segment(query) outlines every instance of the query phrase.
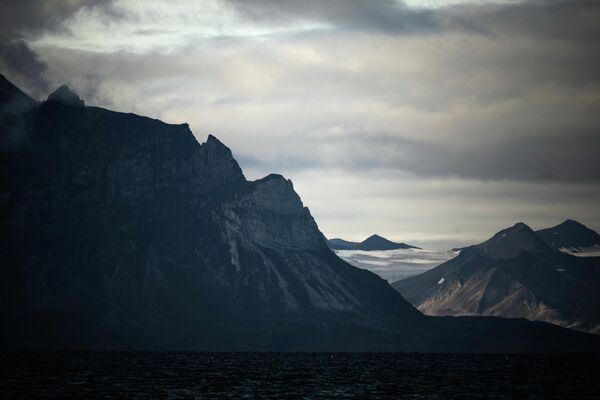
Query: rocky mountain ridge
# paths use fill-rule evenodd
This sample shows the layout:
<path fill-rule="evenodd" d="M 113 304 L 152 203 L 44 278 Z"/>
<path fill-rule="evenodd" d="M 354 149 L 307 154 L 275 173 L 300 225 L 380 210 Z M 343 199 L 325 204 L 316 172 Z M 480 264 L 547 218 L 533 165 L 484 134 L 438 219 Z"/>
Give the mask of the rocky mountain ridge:
<path fill-rule="evenodd" d="M 351 266 L 333 254 L 311 215 L 294 190 L 291 182 L 276 174 L 256 181 L 247 181 L 229 149 L 212 135 L 200 145 L 186 124 L 173 125 L 145 117 L 82 105 L 75 94 L 64 89 L 38 104 L 0 76 L 0 141 L 0 316 L 3 326 L 0 337 L 4 349 L 205 350 L 555 351 L 600 351 L 600 342 L 594 337 L 542 324 L 486 318 L 450 319 L 425 317 L 380 278 L 369 272 Z"/>
<path fill-rule="evenodd" d="M 429 315 L 482 315 L 545 321 L 562 326 L 600 334 L 600 311 L 597 306 L 600 302 L 600 258 L 580 258 L 569 255 L 552 248 L 535 232 L 525 224 L 519 223 L 512 227 L 501 231 L 488 240 L 478 245 L 463 248 L 458 256 L 423 274 L 393 283 L 392 286 L 421 311 Z"/>
<path fill-rule="evenodd" d="M 348 266 L 330 251 L 312 216 L 293 189 L 292 182 L 274 174 L 253 182 L 247 181 L 229 149 L 212 135 L 199 145 L 187 124 L 171 125 L 145 117 L 84 106 L 78 96 L 63 86 L 39 104 L 35 103 L 21 117 L 28 129 L 15 145 L 3 151 L 0 190 L 3 307 L 5 317 L 34 335 L 42 321 L 33 315 L 43 315 L 54 342 L 77 342 L 95 337 L 98 346 L 129 341 L 134 337 L 147 346 L 220 346 L 231 334 L 240 345 L 278 342 L 267 334 L 261 339 L 264 329 L 274 330 L 269 335 L 283 335 L 282 342 L 304 339 L 310 344 L 324 340 L 312 338 L 319 325 L 334 337 L 388 319 L 420 319 L 421 315 L 376 275 Z M 13 332 L 12 339 L 26 343 L 35 342 L 35 338 Z M 81 339 L 65 333 L 66 326 L 77 326 Z M 341 318 L 343 327 L 323 328 L 334 318 Z M 298 339 L 285 338 L 284 332 L 297 330 Z M 12 134 L 8 128 L 1 133 L 3 138 Z M 6 92 L 19 93 L 8 86 Z M 23 314 L 32 320 L 22 321 Z"/>

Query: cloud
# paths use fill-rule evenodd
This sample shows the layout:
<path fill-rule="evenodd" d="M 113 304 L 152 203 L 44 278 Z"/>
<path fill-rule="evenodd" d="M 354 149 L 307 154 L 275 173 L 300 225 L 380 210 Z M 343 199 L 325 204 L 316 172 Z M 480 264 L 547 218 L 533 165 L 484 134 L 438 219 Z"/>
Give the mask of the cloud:
<path fill-rule="evenodd" d="M 428 236 L 447 241 L 457 237 L 482 239 L 519 218 L 542 228 L 571 216 L 600 229 L 600 212 L 597 201 L 600 190 L 600 43 L 600 5 L 587 1 L 532 1 L 495 4 L 470 4 L 419 10 L 393 1 L 210 1 L 200 8 L 185 2 L 147 2 L 142 9 L 124 1 L 111 5 L 115 17 L 101 10 L 88 8 L 63 21 L 60 29 L 41 34 L 30 44 L 48 66 L 45 73 L 52 85 L 67 83 L 78 91 L 87 103 L 147 115 L 174 123 L 189 122 L 200 141 L 212 132 L 230 146 L 251 179 L 276 171 L 290 177 L 326 234 L 343 236 L 348 231 L 358 239 L 376 231 L 406 241 L 393 230 L 412 232 L 412 238 L 423 240 Z"/>
<path fill-rule="evenodd" d="M 258 41 L 244 38 L 205 41 L 198 47 L 187 47 L 168 53 L 131 54 L 126 52 L 100 53 L 50 48 L 40 50 L 53 66 L 56 82 L 65 81 L 87 96 L 83 73 L 95 75 L 97 90 L 87 102 L 148 114 L 174 122 L 190 122 L 202 139 L 204 131 L 224 135 L 248 166 L 264 171 L 343 166 L 349 171 L 393 169 L 425 177 L 457 177 L 486 180 L 561 181 L 600 181 L 600 161 L 596 155 L 600 146 L 598 105 L 600 78 L 588 44 L 533 40 L 515 41 L 510 37 L 495 37 L 462 33 L 436 36 L 391 37 L 378 35 L 322 33 L 313 35 L 272 37 Z"/>
<path fill-rule="evenodd" d="M 48 92 L 48 83 L 44 76 L 48 66 L 44 61 L 40 60 L 39 56 L 30 49 L 26 42 L 22 40 L 14 40 L 14 41 L 3 43 L 0 42 L 0 67 L 4 70 L 12 72 L 25 77 L 29 87 L 32 91 L 34 96 Z"/>
<path fill-rule="evenodd" d="M 55 0 L 5 0 L 0 3 L 0 67 L 34 96 L 39 96 L 48 92 L 49 83 L 45 75 L 47 71 L 47 64 L 31 48 L 25 39 L 31 39 L 49 31 L 60 30 L 65 19 L 84 7 L 97 7 L 107 5 L 107 1 L 78 0 L 73 1 Z"/>
<path fill-rule="evenodd" d="M 355 0 L 333 0 L 329 1 L 307 0 L 302 1 L 292 0 L 286 0 L 274 2 L 267 0 L 226 0 L 241 16 L 250 19 L 259 23 L 280 24 L 300 19 L 324 22 L 336 27 L 352 30 L 367 30 L 394 33 L 417 33 L 443 29 L 443 22 L 433 10 L 408 8 L 403 2 L 389 0 L 373 0 L 369 1 Z"/>
<path fill-rule="evenodd" d="M 394 240 L 420 244 L 428 248 L 449 248 L 481 242 L 499 230 L 521 220 L 536 229 L 557 225 L 569 216 L 597 229 L 600 223 L 596 205 L 600 199 L 600 190 L 598 186 L 580 183 L 537 183 L 513 181 L 484 181 L 459 178 L 420 178 L 396 171 L 374 170 L 350 174 L 343 169 L 302 170 L 293 177 L 294 187 L 301 195 L 303 201 L 311 210 L 319 226 L 328 237 L 342 237 L 348 240 L 362 240 L 370 234 L 377 233 Z"/>

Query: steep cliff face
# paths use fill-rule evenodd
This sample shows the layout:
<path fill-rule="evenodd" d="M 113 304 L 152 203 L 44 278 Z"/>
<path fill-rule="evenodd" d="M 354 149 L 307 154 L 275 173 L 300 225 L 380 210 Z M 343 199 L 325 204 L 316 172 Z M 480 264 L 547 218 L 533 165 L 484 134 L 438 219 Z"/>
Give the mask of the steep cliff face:
<path fill-rule="evenodd" d="M 304 207 L 291 182 L 276 174 L 248 183 L 229 149 L 211 134 L 203 144 L 198 144 L 187 125 L 170 125 L 148 118 L 84 106 L 78 96 L 63 86 L 40 105 L 33 103 L 23 119 L 29 128 L 18 145 L 3 151 L 0 193 L 2 248 L 2 309 L 8 319 L 24 329 L 15 338 L 25 344 L 36 343 L 37 328 L 45 327 L 48 342 L 104 345 L 115 341 L 130 344 L 134 337 L 139 345 L 211 347 L 225 343 L 258 344 L 286 343 L 285 332 L 316 336 L 316 327 L 331 335 L 327 322 L 341 317 L 346 335 L 382 316 L 391 320 L 421 318 L 420 314 L 378 277 L 345 264 L 332 254 L 308 209 Z M 3 136 L 12 134 L 5 128 Z"/>

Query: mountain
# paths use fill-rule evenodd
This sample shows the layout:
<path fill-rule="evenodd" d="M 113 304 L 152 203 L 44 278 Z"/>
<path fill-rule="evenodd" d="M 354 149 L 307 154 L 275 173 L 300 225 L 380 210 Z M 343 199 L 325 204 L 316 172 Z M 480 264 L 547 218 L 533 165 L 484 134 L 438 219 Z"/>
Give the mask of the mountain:
<path fill-rule="evenodd" d="M 600 258 L 579 258 L 554 250 L 535 232 L 525 224 L 519 223 L 512 227 L 501 231 L 481 244 L 462 249 L 458 256 L 423 274 L 393 283 L 392 286 L 421 311 L 429 315 L 483 315 L 544 321 L 562 326 L 600 334 L 600 289 Z"/>
<path fill-rule="evenodd" d="M 18 88 L 11 83 L 0 73 L 0 133 L 3 133 L 0 137 L 0 150 L 6 149 L 21 141 L 25 134 L 28 128 L 26 125 L 27 121 L 27 113 L 37 106 L 37 102 L 24 93 Z"/>
<path fill-rule="evenodd" d="M 522 252 L 535 253 L 533 254 L 548 252 L 551 250 L 548 246 L 530 227 L 523 223 L 516 223 L 513 227 L 505 229 L 497 233 L 490 239 L 474 247 L 481 255 L 494 259 L 507 259 L 512 258 L 518 255 Z"/>
<path fill-rule="evenodd" d="M 206 142 L 199 145 L 187 125 L 170 125 L 144 117 L 85 106 L 78 96 L 63 86 L 26 116 L 30 129 L 21 146 L 2 152 L 0 193 L 1 227 L 2 303 L 6 318 L 26 327 L 31 336 L 43 329 L 51 342 L 62 340 L 79 346 L 91 341 L 100 345 L 116 340 L 128 345 L 134 339 L 141 346 L 192 344 L 196 346 L 218 346 L 230 335 L 245 334 L 234 342 L 260 344 L 272 329 L 284 344 L 286 330 L 314 335 L 318 326 L 346 314 L 344 332 L 359 331 L 377 315 L 398 319 L 420 318 L 420 314 L 377 276 L 345 264 L 330 251 L 308 209 L 304 208 L 290 181 L 277 174 L 252 182 L 247 181 L 229 149 L 211 134 Z M 18 341 L 27 342 L 37 339 L 17 334 Z"/>
<path fill-rule="evenodd" d="M 329 239 L 327 242 L 329 247 L 333 250 L 350 250 L 355 248 L 355 247 L 360 244 L 358 242 L 354 242 L 346 241 L 342 239 L 338 238 L 332 238 L 334 239 Z"/>
<path fill-rule="evenodd" d="M 334 254 L 290 182 L 276 173 L 255 181 L 247 181 L 229 149 L 212 134 L 200 145 L 186 124 L 172 125 L 149 118 L 88 106 L 66 86 L 37 104 L 5 79 L 0 81 L 0 109 L 15 103 L 25 106 L 10 109 L 9 123 L 2 125 L 0 155 L 0 306 L 0 345 L 1 349 L 138 350 L 249 350 L 508 351 L 600 351 L 600 342 L 596 337 L 539 323 L 488 318 L 432 318 L 424 316 L 377 275 L 351 266 Z"/>
<path fill-rule="evenodd" d="M 328 240 L 329 247 L 334 250 L 360 250 L 367 251 L 384 250 L 407 249 L 419 249 L 418 247 L 405 244 L 406 243 L 399 243 L 393 242 L 376 234 L 374 234 L 363 241 L 359 243 L 346 241 L 338 238 Z"/>
<path fill-rule="evenodd" d="M 595 231 L 576 221 L 569 219 L 558 225 L 550 228 L 537 231 L 537 234 L 551 247 L 558 250 L 569 252 L 579 252 L 591 247 L 600 246 L 600 235 Z"/>

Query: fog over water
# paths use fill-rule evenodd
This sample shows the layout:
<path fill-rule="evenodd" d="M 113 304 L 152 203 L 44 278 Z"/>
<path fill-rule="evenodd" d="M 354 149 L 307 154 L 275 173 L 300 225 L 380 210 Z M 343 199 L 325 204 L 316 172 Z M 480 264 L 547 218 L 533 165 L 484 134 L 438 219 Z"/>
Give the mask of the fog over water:
<path fill-rule="evenodd" d="M 459 254 L 453 250 L 441 251 L 421 249 L 399 249 L 397 250 L 375 251 L 347 250 L 335 250 L 337 255 L 351 264 L 357 267 L 371 271 L 391 283 L 412 276 L 420 274 L 439 265 Z"/>

